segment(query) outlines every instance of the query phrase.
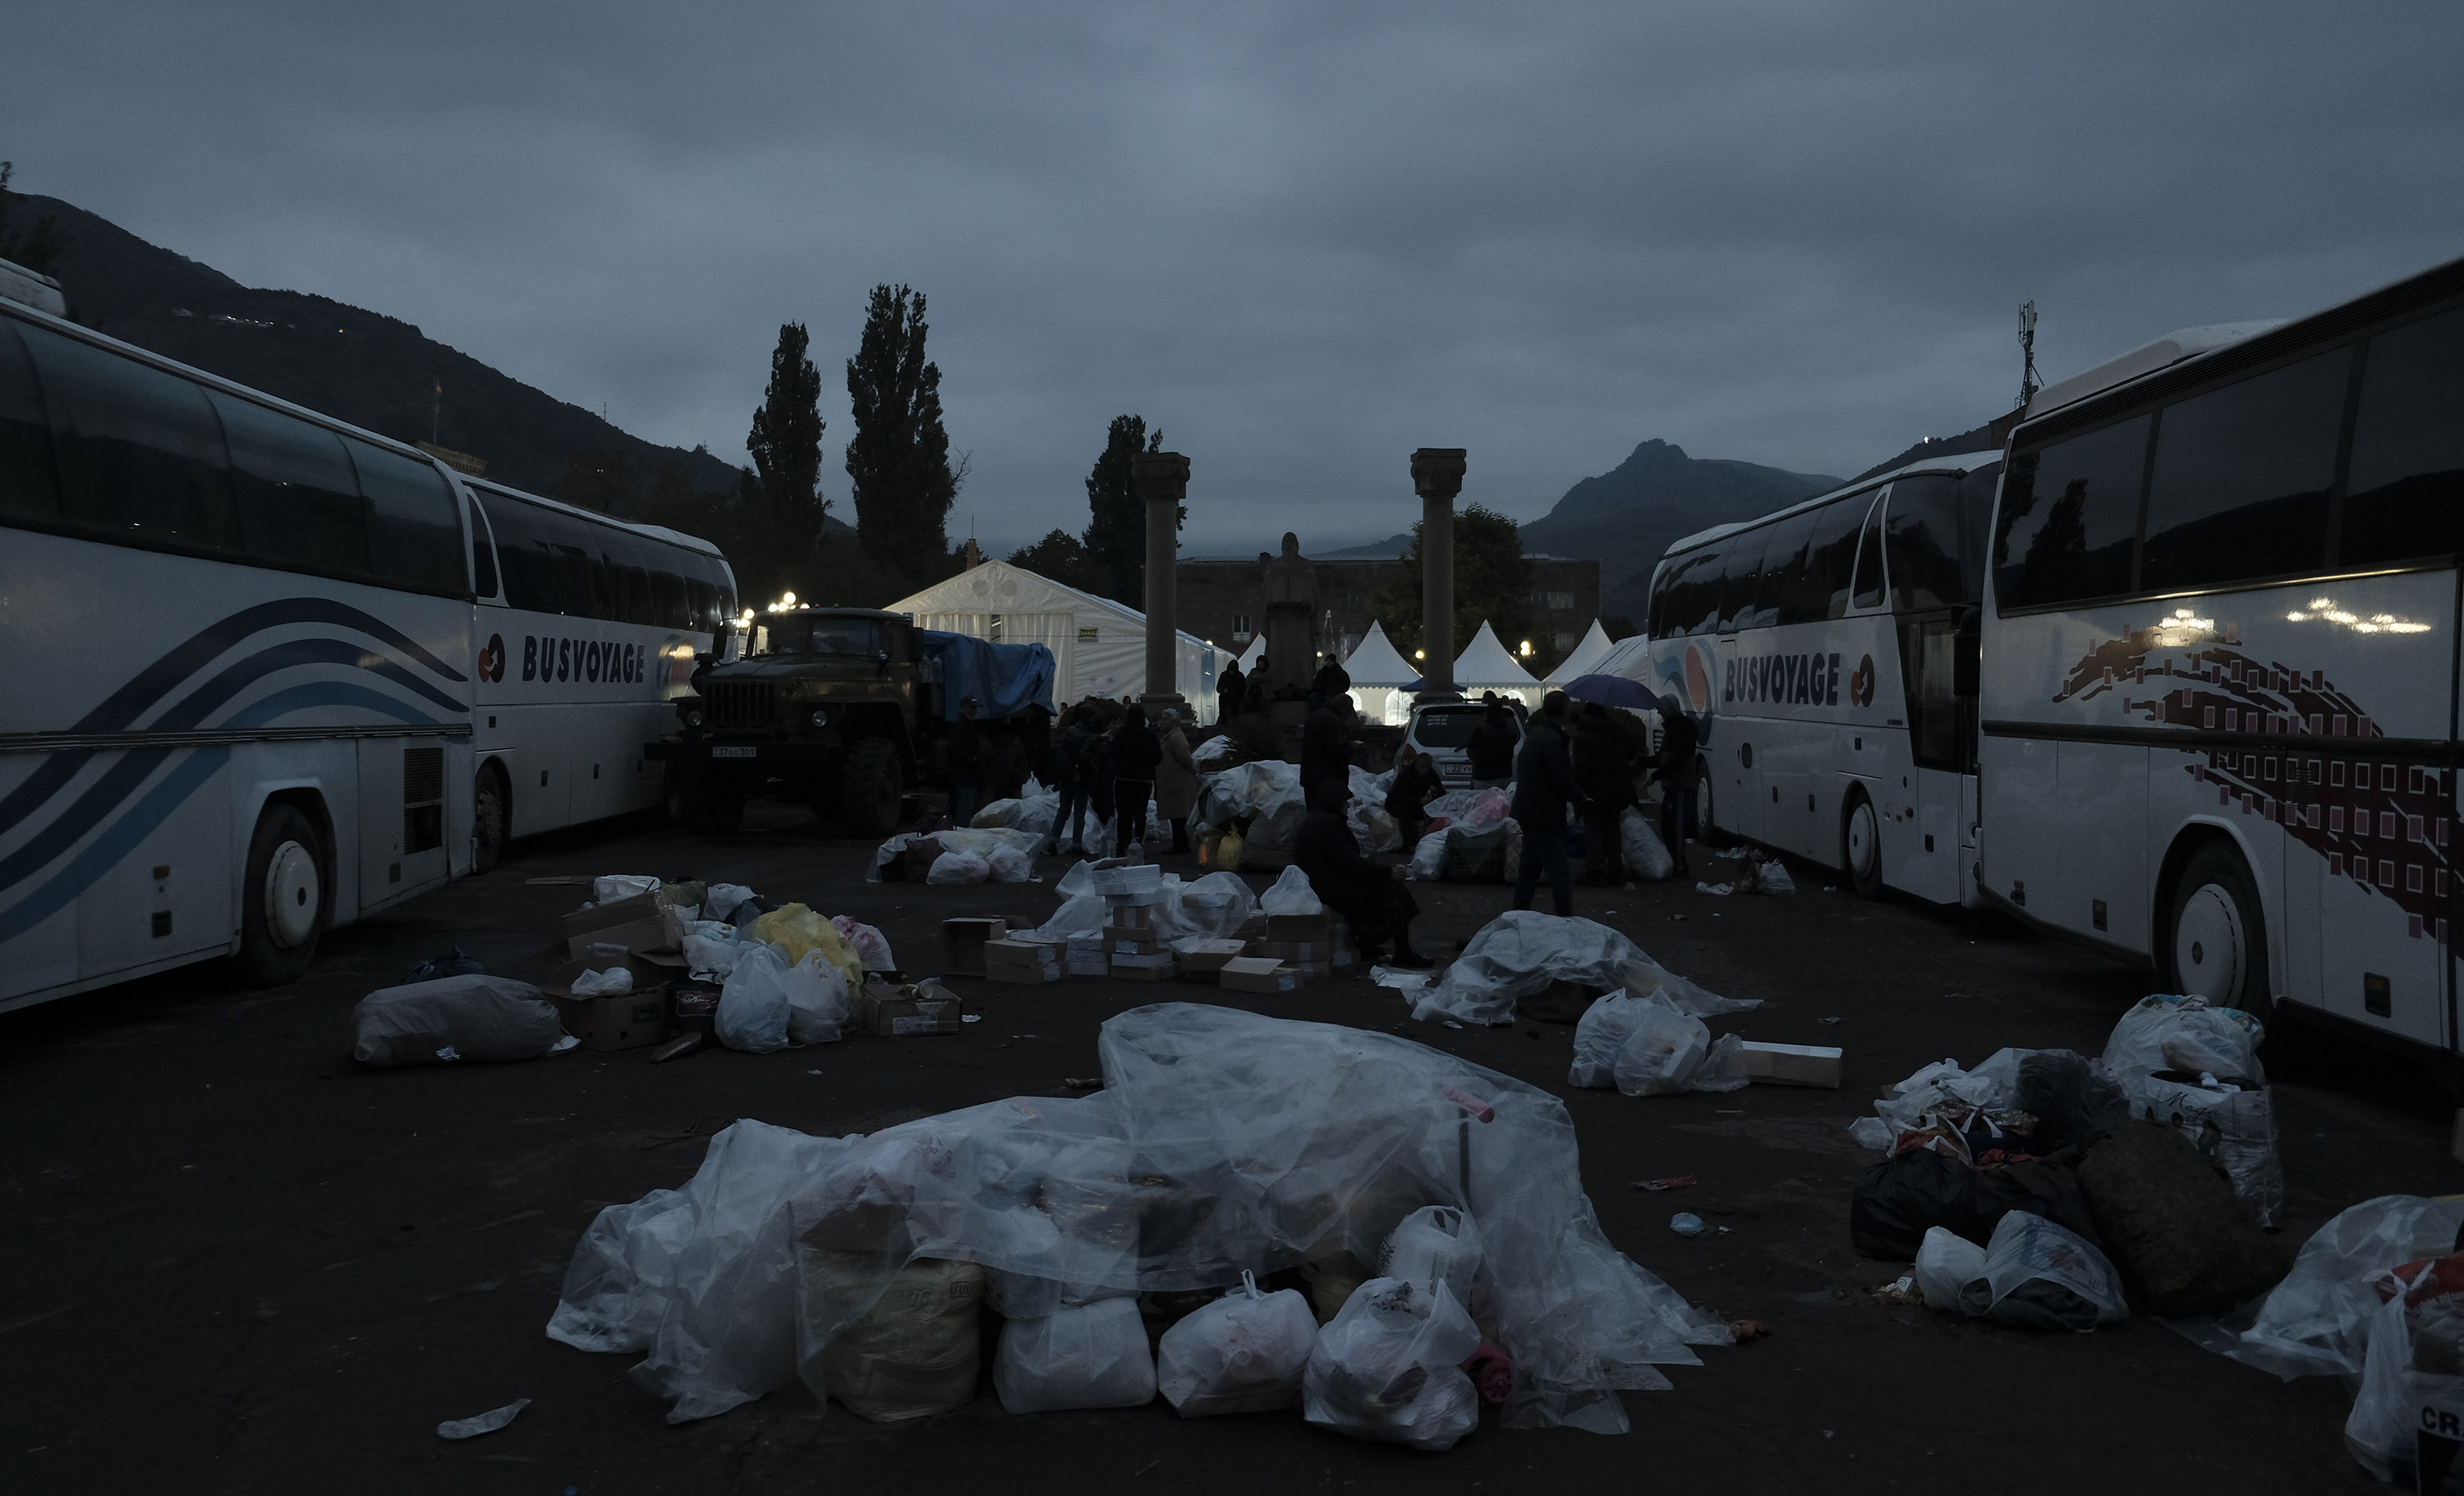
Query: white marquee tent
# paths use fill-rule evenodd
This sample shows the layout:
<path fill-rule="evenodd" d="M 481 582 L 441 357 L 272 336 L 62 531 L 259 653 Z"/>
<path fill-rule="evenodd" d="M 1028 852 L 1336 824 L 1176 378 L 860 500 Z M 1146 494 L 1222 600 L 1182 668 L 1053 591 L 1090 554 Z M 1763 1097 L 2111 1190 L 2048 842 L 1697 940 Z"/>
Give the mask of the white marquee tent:
<path fill-rule="evenodd" d="M 889 610 L 913 614 L 916 626 L 1005 643 L 1043 643 L 1055 657 L 1055 703 L 1066 706 L 1090 695 L 1118 699 L 1145 691 L 1145 616 L 1143 612 L 1052 581 L 1004 561 L 994 559 L 888 605 Z M 1176 685 L 1200 723 L 1215 721 L 1218 651 L 1207 642 L 1184 631 L 1178 634 Z"/>
<path fill-rule="evenodd" d="M 1455 689 L 1474 697 L 1485 691 L 1517 696 L 1529 707 L 1537 707 L 1544 689 L 1500 642 L 1489 623 L 1485 621 L 1453 668 Z"/>
<path fill-rule="evenodd" d="M 1399 654 L 1384 631 L 1381 624 L 1373 621 L 1372 628 L 1344 662 L 1357 708 L 1370 721 L 1400 726 L 1408 721 L 1413 695 L 1420 671 Z"/>
<path fill-rule="evenodd" d="M 1600 663 L 1616 649 L 1616 643 L 1610 639 L 1596 617 L 1588 631 L 1571 653 L 1551 671 L 1545 683 L 1551 688 L 1562 689 L 1566 683 L 1579 676 L 1596 671 Z"/>

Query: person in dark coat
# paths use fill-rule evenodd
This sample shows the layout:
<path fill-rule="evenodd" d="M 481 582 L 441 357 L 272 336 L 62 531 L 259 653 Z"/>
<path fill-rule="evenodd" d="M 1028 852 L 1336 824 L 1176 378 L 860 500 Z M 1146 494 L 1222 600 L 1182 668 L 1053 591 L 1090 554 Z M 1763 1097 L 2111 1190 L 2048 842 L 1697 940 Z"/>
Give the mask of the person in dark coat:
<path fill-rule="evenodd" d="M 1352 795 L 1342 783 L 1331 781 L 1319 783 L 1293 842 L 1293 864 L 1302 869 L 1322 904 L 1342 913 L 1353 928 L 1364 962 L 1377 959 L 1377 948 L 1392 940 L 1393 953 L 1387 963 L 1403 969 L 1427 969 L 1432 963 L 1411 948 L 1408 927 L 1420 910 L 1403 881 L 1403 866 L 1381 868 L 1365 860 L 1344 814 Z"/>
<path fill-rule="evenodd" d="M 1483 789 L 1507 785 L 1513 780 L 1516 747 L 1521 736 L 1511 712 L 1492 695 L 1487 701 L 1482 721 L 1474 730 L 1463 746 L 1470 764 L 1472 788 Z"/>
<path fill-rule="evenodd" d="M 1522 828 L 1522 847 L 1513 909 L 1529 910 L 1544 869 L 1551 886 L 1556 914 L 1570 918 L 1573 913 L 1572 869 L 1565 840 L 1570 807 L 1589 803 L 1574 776 L 1564 733 L 1571 701 L 1563 692 L 1550 691 L 1517 755 L 1515 791 L 1509 813 Z"/>
<path fill-rule="evenodd" d="M 1398 752 L 1383 808 L 1397 822 L 1406 849 L 1417 845 L 1430 818 L 1425 808 L 1428 803 L 1443 793 L 1441 778 L 1433 759 L 1405 743 Z"/>
<path fill-rule="evenodd" d="M 1099 836 L 1104 823 L 1115 821 L 1115 802 L 1116 784 L 1113 757 L 1114 742 L 1119 729 L 1118 721 L 1106 722 L 1100 709 L 1091 698 L 1087 709 L 1095 731 L 1087 764 L 1089 803 Z"/>
<path fill-rule="evenodd" d="M 1090 767 L 1096 739 L 1090 708 L 1083 704 L 1070 710 L 1067 727 L 1053 738 L 1049 759 L 1049 772 L 1061 797 L 1048 852 L 1058 855 L 1066 832 L 1072 854 L 1085 856 L 1083 826 L 1090 808 Z"/>
<path fill-rule="evenodd" d="M 1114 856 L 1126 855 L 1133 843 L 1143 843 L 1156 771 L 1163 755 L 1162 746 L 1141 709 L 1133 708 L 1126 713 L 1111 741 L 1111 756 L 1117 814 Z"/>
<path fill-rule="evenodd" d="M 1623 811 L 1633 801 L 1633 759 L 1624 734 L 1600 703 L 1585 705 L 1571 752 L 1575 779 L 1590 802 L 1584 810 L 1586 882 L 1612 887 L 1621 882 L 1618 828 Z"/>
<path fill-rule="evenodd" d="M 1219 673 L 1217 685 L 1218 700 L 1218 724 L 1238 714 L 1246 692 L 1247 678 L 1236 660 Z"/>
<path fill-rule="evenodd" d="M 1673 694 L 1663 694 L 1660 706 L 1662 721 L 1662 735 L 1657 761 L 1657 776 L 1663 795 L 1661 823 L 1661 837 L 1672 856 L 1674 875 L 1689 874 L 1684 839 L 1699 834 L 1695 820 L 1700 765 L 1697 756 L 1700 740 L 1700 723 L 1684 710 Z"/>
<path fill-rule="evenodd" d="M 1350 697 L 1342 694 L 1312 712 L 1304 726 L 1300 769 L 1300 787 L 1306 804 L 1311 800 L 1315 786 L 1329 781 L 1348 787 L 1352 736 L 1351 724 L 1353 714 Z"/>
<path fill-rule="evenodd" d="M 951 786 L 952 815 L 956 826 L 968 827 L 980 805 L 983 787 L 989 775 L 988 749 L 976 719 L 980 703 L 970 695 L 960 700 L 957 716 L 951 722 L 948 740 L 948 774 Z"/>
<path fill-rule="evenodd" d="M 1313 677 L 1309 690 L 1309 698 L 1312 708 L 1332 704 L 1335 698 L 1347 695 L 1352 688 L 1351 678 L 1342 665 L 1330 655 Z"/>

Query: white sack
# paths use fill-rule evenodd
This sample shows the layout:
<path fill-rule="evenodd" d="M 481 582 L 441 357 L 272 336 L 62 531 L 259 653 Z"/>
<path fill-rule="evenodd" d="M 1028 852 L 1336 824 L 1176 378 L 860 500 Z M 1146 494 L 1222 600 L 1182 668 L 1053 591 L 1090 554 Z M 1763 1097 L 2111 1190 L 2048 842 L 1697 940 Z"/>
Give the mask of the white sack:
<path fill-rule="evenodd" d="M 1323 913 L 1324 908 L 1307 876 L 1296 865 L 1285 868 L 1274 883 L 1259 899 L 1260 908 L 1270 916 L 1309 916 Z"/>
<path fill-rule="evenodd" d="M 782 952 L 767 941 L 753 941 L 740 946 L 735 965 L 725 980 L 714 1019 L 714 1032 L 719 1043 L 729 1047 L 759 1054 L 785 1047 L 790 1013 L 788 964 Z"/>
<path fill-rule="evenodd" d="M 929 885 L 945 886 L 979 884 L 988 881 L 992 871 L 989 862 L 984 858 L 961 851 L 944 851 L 931 866 L 926 880 Z"/>
<path fill-rule="evenodd" d="M 1449 1206 L 1425 1206 L 1405 1217 L 1387 1240 L 1380 1263 L 1380 1275 L 1409 1283 L 1423 1293 L 1431 1293 L 1442 1282 L 1460 1304 L 1469 1305 L 1485 1258 L 1478 1227 L 1464 1211 Z"/>
<path fill-rule="evenodd" d="M 1032 878 L 1033 858 L 1027 853 L 1013 847 L 995 849 L 986 860 L 989 880 L 1001 883 L 1023 883 Z"/>
<path fill-rule="evenodd" d="M 1159 1393 L 1183 1418 L 1287 1410 L 1295 1404 L 1319 1329 L 1305 1296 L 1292 1288 L 1265 1294 L 1257 1288 L 1252 1272 L 1244 1270 L 1243 1287 L 1192 1312 L 1165 1331 L 1160 1340 L 1156 1375 Z"/>
<path fill-rule="evenodd" d="M 1478 1393 L 1459 1365 L 1478 1349 L 1482 1336 L 1477 1326 L 1441 1283 L 1431 1295 L 1397 1279 L 1375 1278 L 1361 1285 L 1319 1334 L 1303 1377 L 1306 1419 L 1362 1440 L 1397 1442 L 1424 1450 L 1445 1450 L 1478 1426 Z"/>
<path fill-rule="evenodd" d="M 1619 841 L 1621 857 L 1629 876 L 1647 881 L 1661 881 L 1670 876 L 1674 869 L 1674 862 L 1670 852 L 1639 810 L 1630 806 L 1621 813 L 1619 825 Z"/>
<path fill-rule="evenodd" d="M 1927 1227 L 1914 1265 L 1914 1277 L 1925 1306 L 1938 1310 L 1977 1313 L 1988 1308 L 1990 1289 L 1983 1281 L 1986 1277 L 1986 1250 L 1942 1226 Z"/>
<path fill-rule="evenodd" d="M 1154 1399 L 1157 1385 L 1155 1362 L 1149 1351 L 1143 1321 L 1133 1299 L 1114 1298 L 1061 1309 L 1043 1318 L 1007 1320 L 1002 1330 L 992 1378 L 1003 1408 L 1013 1414 L 1140 1406 Z"/>

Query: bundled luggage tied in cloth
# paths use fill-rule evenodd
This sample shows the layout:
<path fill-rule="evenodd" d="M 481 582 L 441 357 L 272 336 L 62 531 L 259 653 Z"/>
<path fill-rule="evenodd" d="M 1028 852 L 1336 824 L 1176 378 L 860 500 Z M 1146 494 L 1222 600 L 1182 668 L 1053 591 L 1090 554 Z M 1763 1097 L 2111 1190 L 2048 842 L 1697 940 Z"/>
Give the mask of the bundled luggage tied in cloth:
<path fill-rule="evenodd" d="M 1692 1347 L 1731 1343 L 1729 1330 L 1609 1244 L 1580 1184 L 1574 1129 L 1563 1103 L 1543 1090 L 1396 1036 L 1183 1002 L 1123 1012 L 1104 1023 L 1099 1047 L 1105 1089 L 1083 1099 L 1018 1098 L 914 1120 L 873 1134 L 820 1139 L 748 1119 L 718 1133 L 691 1181 L 601 1212 L 578 1246 L 548 1334 L 583 1350 L 648 1353 L 631 1375 L 681 1421 L 718 1414 L 802 1377 L 820 1394 L 824 1353 L 913 1260 L 980 1263 L 1017 1313 L 1114 1292 L 1223 1289 L 1258 1273 L 1349 1254 L 1372 1262 L 1398 1222 L 1425 1205 L 1458 1207 L 1478 1226 L 1494 1294 L 1482 1331 L 1511 1353 L 1514 1384 L 1502 1415 L 1507 1427 L 1568 1424 L 1606 1433 L 1628 1427 L 1617 1391 L 1669 1387 L 1659 1366 L 1701 1364 Z"/>

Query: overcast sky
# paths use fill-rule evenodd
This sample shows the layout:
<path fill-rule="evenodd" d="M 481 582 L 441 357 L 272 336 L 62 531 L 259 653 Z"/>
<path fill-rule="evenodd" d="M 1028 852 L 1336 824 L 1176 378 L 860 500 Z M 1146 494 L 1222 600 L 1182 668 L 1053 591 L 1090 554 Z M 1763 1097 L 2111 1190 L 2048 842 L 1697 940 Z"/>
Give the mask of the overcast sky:
<path fill-rule="evenodd" d="M 1843 474 L 2009 408 L 2016 388 L 2015 304 L 2040 305 L 2039 367 L 2055 380 L 2177 326 L 2304 312 L 2464 252 L 2464 8 L 2447 4 L 1533 6 L 915 4 L 240 5 L 85 3 L 12 9 L 0 90 L 0 147 L 26 190 L 60 195 L 251 284 L 316 292 L 385 313 L 642 435 L 737 459 L 781 321 L 807 322 L 825 373 L 825 491 L 846 517 L 844 363 L 876 281 L 925 290 L 953 447 L 974 456 L 951 526 L 1005 546 L 1086 518 L 1082 482 L 1112 414 L 1138 411 L 1193 461 L 1187 551 L 1250 552 L 1291 527 L 1315 550 L 1392 534 L 1417 517 L 1406 458 L 1420 444 L 1470 449 L 1465 495 L 1528 518 L 1650 436 L 1708 455 Z"/>

